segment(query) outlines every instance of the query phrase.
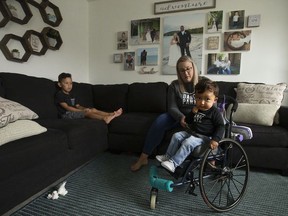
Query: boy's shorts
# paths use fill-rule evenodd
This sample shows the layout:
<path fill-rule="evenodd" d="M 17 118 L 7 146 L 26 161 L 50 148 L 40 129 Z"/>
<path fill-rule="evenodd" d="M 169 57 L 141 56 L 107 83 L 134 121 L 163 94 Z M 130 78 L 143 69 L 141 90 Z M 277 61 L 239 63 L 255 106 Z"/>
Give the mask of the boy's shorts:
<path fill-rule="evenodd" d="M 62 117 L 62 119 L 80 119 L 85 118 L 84 112 L 74 112 L 68 111 L 60 117 Z"/>

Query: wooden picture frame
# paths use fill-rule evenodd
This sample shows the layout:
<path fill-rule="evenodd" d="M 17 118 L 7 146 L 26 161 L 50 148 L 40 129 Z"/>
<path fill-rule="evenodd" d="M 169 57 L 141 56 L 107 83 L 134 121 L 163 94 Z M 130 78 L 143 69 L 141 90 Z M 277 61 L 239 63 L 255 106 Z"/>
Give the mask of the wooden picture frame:
<path fill-rule="evenodd" d="M 159 14 L 170 13 L 187 11 L 204 9 L 213 8 L 217 7 L 216 6 L 216 0 L 180 0 L 176 1 L 166 1 L 154 3 L 154 14 Z"/>

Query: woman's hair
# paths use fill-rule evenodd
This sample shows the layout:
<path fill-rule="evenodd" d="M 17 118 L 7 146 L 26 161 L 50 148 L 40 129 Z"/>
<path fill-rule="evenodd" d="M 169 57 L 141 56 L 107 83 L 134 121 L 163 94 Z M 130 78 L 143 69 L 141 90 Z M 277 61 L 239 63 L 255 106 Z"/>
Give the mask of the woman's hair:
<path fill-rule="evenodd" d="M 194 87 L 198 82 L 198 70 L 196 65 L 192 59 L 190 57 L 186 56 L 183 56 L 179 58 L 176 64 L 176 68 L 178 80 L 180 87 L 181 92 L 184 92 L 185 90 L 184 83 L 181 77 L 180 73 L 179 64 L 183 62 L 187 62 L 187 61 L 191 63 L 192 65 L 193 70 L 193 74 L 191 82 L 193 85 Z"/>

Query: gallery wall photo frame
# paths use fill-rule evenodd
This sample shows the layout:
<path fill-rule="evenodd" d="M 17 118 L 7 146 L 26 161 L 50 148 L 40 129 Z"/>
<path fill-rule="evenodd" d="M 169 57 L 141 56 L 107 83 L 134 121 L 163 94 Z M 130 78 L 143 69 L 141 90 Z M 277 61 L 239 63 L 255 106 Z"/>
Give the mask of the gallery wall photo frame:
<path fill-rule="evenodd" d="M 211 36 L 207 38 L 207 50 L 217 50 L 219 49 L 219 45 L 220 37 L 218 36 Z"/>
<path fill-rule="evenodd" d="M 210 53 L 208 54 L 207 65 L 207 74 L 212 75 L 239 75 L 240 73 L 241 59 L 241 53 L 229 53 L 223 52 L 225 53 Z"/>
<path fill-rule="evenodd" d="M 249 15 L 247 18 L 247 27 L 258 27 L 260 26 L 261 16 L 262 15 L 259 14 L 255 15 Z"/>
<path fill-rule="evenodd" d="M 171 13 L 187 11 L 204 9 L 215 8 L 216 6 L 216 0 L 177 0 L 175 1 L 166 1 L 154 3 L 154 14 L 158 14 Z"/>
<path fill-rule="evenodd" d="M 113 62 L 116 63 L 122 63 L 123 61 L 123 54 L 119 53 L 118 54 L 114 54 L 113 57 Z"/>

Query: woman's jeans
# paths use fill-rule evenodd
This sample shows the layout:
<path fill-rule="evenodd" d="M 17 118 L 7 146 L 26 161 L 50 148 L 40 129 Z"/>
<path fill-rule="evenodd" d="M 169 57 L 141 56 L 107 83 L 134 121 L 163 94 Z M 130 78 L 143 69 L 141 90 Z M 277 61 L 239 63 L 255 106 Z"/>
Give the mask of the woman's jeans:
<path fill-rule="evenodd" d="M 143 149 L 143 153 L 148 154 L 146 155 L 151 155 L 154 149 L 159 145 L 160 145 L 163 139 L 166 132 L 167 131 L 175 128 L 180 126 L 180 123 L 173 118 L 169 113 L 164 113 L 160 115 L 159 115 L 155 121 L 154 121 L 149 130 L 146 136 L 146 138 Z"/>
<path fill-rule="evenodd" d="M 210 142 L 210 138 L 205 136 L 201 135 L 201 138 L 199 137 L 194 136 L 185 131 L 181 131 L 179 132 L 178 132 L 173 135 L 170 143 L 166 153 L 173 162 L 175 166 L 176 167 L 182 164 L 183 162 L 197 146 Z"/>

